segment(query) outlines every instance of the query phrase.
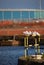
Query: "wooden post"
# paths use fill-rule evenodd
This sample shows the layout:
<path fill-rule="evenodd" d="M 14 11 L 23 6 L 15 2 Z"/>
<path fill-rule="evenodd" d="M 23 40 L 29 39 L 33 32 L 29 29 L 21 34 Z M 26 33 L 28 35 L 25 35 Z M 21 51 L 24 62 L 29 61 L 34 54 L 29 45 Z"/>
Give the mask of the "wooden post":
<path fill-rule="evenodd" d="M 27 37 L 27 48 L 28 46 L 28 35 Z"/>
<path fill-rule="evenodd" d="M 24 41 L 25 53 L 25 59 L 28 55 L 28 36 L 26 36 L 25 38 L 24 36 Z"/>
<path fill-rule="evenodd" d="M 37 38 L 35 38 L 35 53 L 40 54 L 40 46 L 41 45 L 37 44 Z M 40 37 L 39 35 L 38 40 L 40 43 Z"/>
<path fill-rule="evenodd" d="M 37 39 L 35 37 L 35 55 L 37 52 Z"/>
<path fill-rule="evenodd" d="M 38 47 L 38 54 L 40 54 L 40 44 Z"/>
<path fill-rule="evenodd" d="M 28 55 L 28 35 L 27 37 L 27 57 Z"/>
<path fill-rule="evenodd" d="M 26 37 L 24 37 L 24 47 L 26 47 Z"/>
<path fill-rule="evenodd" d="M 12 44 L 14 47 L 15 36 L 13 36 L 13 44 Z"/>
<path fill-rule="evenodd" d="M 25 55 L 25 59 L 27 57 L 26 50 L 26 37 L 24 37 L 24 44 L 25 50 L 24 51 Z"/>
<path fill-rule="evenodd" d="M 38 54 L 40 54 L 40 45 L 38 47 Z M 40 35 L 38 39 L 39 43 L 40 43 Z"/>

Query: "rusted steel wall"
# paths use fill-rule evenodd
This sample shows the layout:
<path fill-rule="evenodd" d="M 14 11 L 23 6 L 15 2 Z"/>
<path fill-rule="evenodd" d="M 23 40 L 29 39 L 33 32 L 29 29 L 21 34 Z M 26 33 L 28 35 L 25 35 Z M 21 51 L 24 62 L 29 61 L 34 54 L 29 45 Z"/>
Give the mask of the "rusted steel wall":
<path fill-rule="evenodd" d="M 24 31 L 33 31 L 31 32 L 36 31 L 38 32 L 42 35 L 44 35 L 44 22 L 41 21 L 37 23 L 38 22 L 17 22 L 17 23 L 13 21 L 1 21 L 0 24 L 0 36 L 10 36 L 19 35 L 23 34 Z M 11 28 L 9 27 L 11 24 Z M 8 26 L 5 28 L 3 27 Z M 13 27 L 14 25 L 14 29 Z M 8 28 L 7 29 L 7 27 L 8 27 Z M 26 29 L 26 27 L 27 27 L 27 28 Z"/>
<path fill-rule="evenodd" d="M 6 36 L 10 36 L 19 35 L 23 34 L 23 32 L 27 30 L 28 31 L 33 31 L 31 32 L 36 31 L 39 32 L 42 36 L 44 33 L 44 29 L 38 28 L 39 29 L 34 28 L 36 29 L 32 28 L 28 28 L 30 29 L 0 29 L 0 36 L 4 36 L 2 35 Z"/>

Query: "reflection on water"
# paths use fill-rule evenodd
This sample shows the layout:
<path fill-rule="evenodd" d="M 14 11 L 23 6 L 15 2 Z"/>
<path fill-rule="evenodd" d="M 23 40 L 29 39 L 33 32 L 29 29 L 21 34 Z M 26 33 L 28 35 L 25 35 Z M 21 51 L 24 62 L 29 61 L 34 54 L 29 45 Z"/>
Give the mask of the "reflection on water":
<path fill-rule="evenodd" d="M 18 47 L 12 46 L 2 46 L 4 47 L 0 47 L 0 65 L 17 65 L 18 61 L 18 58 L 23 55 L 24 55 L 24 47 L 22 46 L 16 46 Z M 34 47 L 30 47 L 32 48 L 29 48 L 28 53 L 30 55 L 35 54 L 35 50 Z M 41 53 L 44 53 L 44 46 L 41 46 L 41 50 L 40 48 Z"/>

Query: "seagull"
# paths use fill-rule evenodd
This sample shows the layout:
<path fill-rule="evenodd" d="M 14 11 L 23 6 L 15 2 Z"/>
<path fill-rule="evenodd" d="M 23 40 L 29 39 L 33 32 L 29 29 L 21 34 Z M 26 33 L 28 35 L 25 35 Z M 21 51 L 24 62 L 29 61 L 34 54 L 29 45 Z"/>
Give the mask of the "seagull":
<path fill-rule="evenodd" d="M 35 33 L 39 36 L 41 35 L 37 32 Z"/>
<path fill-rule="evenodd" d="M 33 33 L 31 31 L 27 32 L 29 31 L 24 31 L 23 34 L 27 35 L 31 35 Z"/>
<path fill-rule="evenodd" d="M 32 36 L 36 36 L 36 35 L 40 36 L 40 34 L 38 32 L 34 31 L 32 35 Z"/>

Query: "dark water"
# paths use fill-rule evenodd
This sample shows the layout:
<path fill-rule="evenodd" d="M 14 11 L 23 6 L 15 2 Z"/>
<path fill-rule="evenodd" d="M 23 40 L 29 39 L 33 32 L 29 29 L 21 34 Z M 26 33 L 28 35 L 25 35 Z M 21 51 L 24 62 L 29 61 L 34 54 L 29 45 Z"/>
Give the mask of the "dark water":
<path fill-rule="evenodd" d="M 23 55 L 24 55 L 24 47 L 20 46 L 19 47 L 11 46 L 3 46 L 5 47 L 0 47 L 0 65 L 17 65 L 18 63 L 18 58 Z M 28 54 L 30 55 L 35 54 L 35 50 L 33 46 L 32 48 L 29 48 Z M 41 53 L 44 53 L 44 50 L 44 46 L 41 46 L 41 48 L 43 48 L 43 49 L 41 49 L 40 48 Z"/>

